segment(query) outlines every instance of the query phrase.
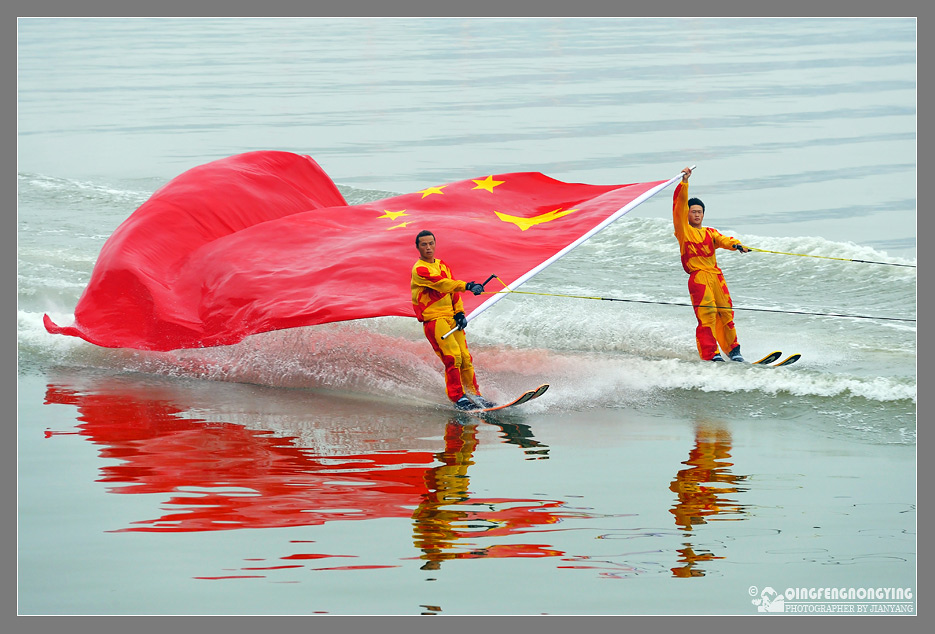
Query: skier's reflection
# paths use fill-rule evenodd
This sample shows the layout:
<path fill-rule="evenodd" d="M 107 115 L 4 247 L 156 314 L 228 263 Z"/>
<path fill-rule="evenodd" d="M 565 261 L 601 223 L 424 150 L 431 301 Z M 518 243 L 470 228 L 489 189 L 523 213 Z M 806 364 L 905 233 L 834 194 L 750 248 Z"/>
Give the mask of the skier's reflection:
<path fill-rule="evenodd" d="M 738 485 L 747 477 L 729 472 L 734 463 L 726 461 L 731 457 L 732 439 L 728 430 L 720 424 L 704 421 L 695 426 L 695 444 L 684 464 L 688 467 L 679 471 L 670 485 L 670 490 L 677 494 L 677 503 L 669 510 L 675 517 L 675 522 L 688 536 L 696 526 L 705 524 L 712 520 L 743 520 L 744 505 L 724 495 L 741 492 L 747 488 Z M 705 576 L 699 562 L 722 559 L 705 549 L 697 548 L 690 542 L 685 542 L 684 548 L 678 549 L 680 566 L 671 569 L 675 577 Z"/>
<path fill-rule="evenodd" d="M 421 569 L 437 570 L 445 560 L 490 557 L 525 557 L 562 556 L 562 552 L 542 544 L 493 544 L 483 547 L 477 545 L 473 538 L 489 538 L 519 533 L 534 527 L 558 522 L 565 514 L 558 510 L 564 503 L 552 500 L 489 498 L 474 497 L 469 490 L 468 468 L 474 464 L 474 452 L 477 446 L 477 424 L 454 419 L 447 423 L 444 436 L 445 448 L 435 456 L 442 464 L 425 471 L 424 480 L 426 491 L 413 515 L 414 542 L 425 562 Z M 535 459 L 541 459 L 547 449 L 522 434 L 522 447 L 528 451 L 533 448 Z M 516 437 L 504 438 L 512 444 L 519 444 Z"/>

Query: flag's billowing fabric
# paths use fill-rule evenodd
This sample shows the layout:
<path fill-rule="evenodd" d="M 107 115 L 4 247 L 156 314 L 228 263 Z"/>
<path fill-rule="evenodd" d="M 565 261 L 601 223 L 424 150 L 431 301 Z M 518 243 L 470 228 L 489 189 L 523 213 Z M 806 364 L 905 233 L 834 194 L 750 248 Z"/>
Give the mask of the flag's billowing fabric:
<path fill-rule="evenodd" d="M 167 183 L 120 225 L 104 245 L 88 285 L 76 307 L 74 325 L 62 327 L 43 317 L 48 332 L 77 336 L 99 346 L 165 350 L 233 344 L 252 334 L 279 329 L 380 316 L 413 316 L 409 283 L 412 265 L 418 258 L 414 235 L 426 228 L 436 235 L 438 256 L 447 262 L 459 279 L 479 281 L 495 273 L 507 284 L 519 279 L 663 181 L 620 185 L 568 184 L 534 172 L 500 174 L 460 181 L 370 203 L 349 206 L 331 180 L 311 158 L 285 152 L 260 151 L 239 155 L 194 168 Z M 486 300 L 486 296 L 461 295 L 468 313 Z"/>

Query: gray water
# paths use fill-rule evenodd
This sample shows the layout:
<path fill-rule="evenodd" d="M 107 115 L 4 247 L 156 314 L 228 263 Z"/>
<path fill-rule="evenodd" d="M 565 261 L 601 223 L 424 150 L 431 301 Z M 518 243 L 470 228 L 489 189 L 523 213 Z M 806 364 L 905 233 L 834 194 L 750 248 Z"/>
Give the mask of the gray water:
<path fill-rule="evenodd" d="M 750 584 L 834 582 L 846 561 L 848 583 L 914 585 L 916 358 L 916 23 L 910 19 L 771 20 L 701 19 L 306 19 L 210 20 L 22 19 L 18 26 L 18 297 L 20 489 L 31 501 L 20 506 L 20 606 L 30 613 L 432 613 L 410 588 L 424 586 L 409 530 L 394 536 L 395 511 L 351 521 L 317 506 L 293 511 L 315 521 L 269 525 L 269 513 L 285 501 L 275 471 L 245 478 L 204 466 L 207 480 L 158 477 L 134 497 L 130 466 L 165 475 L 195 459 L 167 438 L 237 452 L 241 436 L 284 439 L 326 463 L 370 457 L 369 488 L 400 468 L 381 463 L 383 452 L 407 454 L 424 469 L 446 459 L 442 430 L 450 427 L 436 363 L 412 320 L 391 318 L 266 334 L 232 347 L 160 354 L 107 350 L 43 331 L 41 315 L 68 324 L 102 245 L 113 230 L 163 183 L 193 166 L 248 150 L 277 149 L 313 156 L 353 205 L 456 180 L 512 171 L 539 171 L 564 181 L 605 184 L 668 179 L 693 163 L 692 192 L 707 201 L 706 223 L 757 248 L 781 252 L 719 255 L 737 310 L 738 333 L 748 360 L 776 349 L 804 354 L 791 368 L 711 367 L 696 361 L 693 318 L 671 228 L 671 191 L 661 193 L 528 283 L 524 290 L 621 299 L 615 302 L 536 296 L 509 298 L 471 323 L 472 346 L 490 395 L 502 399 L 538 381 L 552 384 L 548 396 L 527 406 L 518 428 L 477 424 L 469 491 L 494 513 L 475 522 L 498 524 L 502 507 L 539 507 L 534 539 L 515 526 L 482 556 L 467 548 L 442 567 L 433 592 L 449 613 L 756 613 L 746 593 Z M 713 470 L 736 474 L 743 500 L 720 511 L 747 521 L 705 525 L 710 560 L 685 555 L 686 528 L 672 521 L 672 473 L 684 471 L 689 448 L 720 447 Z M 321 552 L 352 554 L 368 563 L 323 582 L 268 575 L 235 602 L 222 582 L 234 551 L 272 560 L 297 540 L 321 541 Z M 232 499 L 260 489 L 263 522 L 226 518 L 233 528 L 200 534 L 190 502 L 215 489 Z M 456 595 L 456 584 L 493 577 L 531 586 L 507 598 Z M 76 539 L 96 565 L 94 584 L 59 581 L 89 561 L 64 555 Z M 328 479 L 304 481 L 304 463 L 277 472 L 303 491 L 331 491 Z M 138 545 L 149 549 L 146 578 L 125 573 Z M 655 483 L 620 505 L 617 481 Z M 253 471 L 282 452 L 276 442 L 244 462 Z M 642 584 L 625 598 L 605 586 L 609 579 L 632 579 Z M 155 519 L 167 506 L 184 509 L 176 531 Z M 182 582 L 206 602 L 154 589 Z M 118 437 L 147 429 L 130 450 L 107 427 L 120 424 Z M 311 582 L 321 601 L 316 609 L 299 600 Z M 344 497 L 344 503 L 385 508 L 376 498 Z M 820 539 L 803 535 L 823 522 L 837 528 Z M 705 571 L 693 581 L 677 581 L 676 569 Z M 385 494 L 395 508 L 425 507 Z M 386 535 L 383 549 L 369 545 L 372 534 Z M 425 522 L 402 517 L 420 535 Z M 649 541 L 653 548 L 607 547 Z M 281 583 L 296 589 L 272 600 Z M 188 427 L 168 433 L 180 416 Z M 826 511 L 847 498 L 847 510 Z"/>

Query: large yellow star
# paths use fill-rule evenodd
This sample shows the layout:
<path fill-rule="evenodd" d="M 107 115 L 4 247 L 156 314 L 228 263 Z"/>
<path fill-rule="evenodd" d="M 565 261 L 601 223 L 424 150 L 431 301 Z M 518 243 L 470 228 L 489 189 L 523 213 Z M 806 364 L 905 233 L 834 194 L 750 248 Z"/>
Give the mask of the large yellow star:
<path fill-rule="evenodd" d="M 529 218 L 514 216 L 506 214 L 496 211 L 494 212 L 502 221 L 515 223 L 523 232 L 535 225 L 555 220 L 579 210 L 575 209 L 563 210 L 561 208 Z"/>
<path fill-rule="evenodd" d="M 439 186 L 437 187 L 430 187 L 423 190 L 420 190 L 416 193 L 423 193 L 422 197 L 423 199 L 428 196 L 432 194 L 444 194 L 441 190 L 448 186 Z"/>
<path fill-rule="evenodd" d="M 408 215 L 405 209 L 400 211 L 394 212 L 384 209 L 384 214 L 377 219 L 389 219 L 394 220 L 401 216 Z"/>
<path fill-rule="evenodd" d="M 494 187 L 504 183 L 506 181 L 496 181 L 492 179 L 492 174 L 485 179 L 481 180 L 473 180 L 477 185 L 472 189 L 483 189 L 488 191 L 492 193 Z"/>

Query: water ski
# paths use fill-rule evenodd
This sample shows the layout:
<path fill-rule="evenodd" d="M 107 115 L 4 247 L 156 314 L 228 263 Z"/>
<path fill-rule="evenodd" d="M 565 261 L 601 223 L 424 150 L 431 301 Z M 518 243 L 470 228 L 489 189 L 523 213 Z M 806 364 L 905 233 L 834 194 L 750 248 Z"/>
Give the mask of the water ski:
<path fill-rule="evenodd" d="M 798 353 L 789 356 L 779 362 L 774 364 L 774 367 L 789 365 L 796 362 L 800 359 L 802 355 Z"/>
<path fill-rule="evenodd" d="M 781 357 L 782 354 L 781 351 L 774 351 L 754 363 L 754 365 L 767 365 L 772 363 Z"/>
<path fill-rule="evenodd" d="M 800 359 L 802 355 L 798 353 L 789 355 L 785 358 L 777 363 L 775 363 L 782 355 L 781 351 L 774 351 L 765 357 L 754 363 L 754 365 L 768 365 L 771 367 L 776 367 L 788 365 L 794 363 Z"/>
<path fill-rule="evenodd" d="M 501 410 L 525 403 L 541 396 L 549 389 L 549 384 L 543 384 L 537 388 L 527 391 L 512 401 L 504 404 L 485 407 L 480 407 L 473 409 L 463 411 L 470 414 L 492 412 Z M 469 399 L 471 395 L 467 395 Z"/>

